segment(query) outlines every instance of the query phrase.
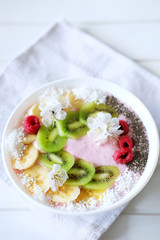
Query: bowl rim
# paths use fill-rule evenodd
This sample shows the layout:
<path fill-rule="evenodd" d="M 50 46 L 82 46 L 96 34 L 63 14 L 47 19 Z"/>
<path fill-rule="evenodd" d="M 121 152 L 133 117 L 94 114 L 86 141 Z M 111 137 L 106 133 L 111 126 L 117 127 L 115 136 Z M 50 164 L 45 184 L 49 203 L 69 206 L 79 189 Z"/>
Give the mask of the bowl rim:
<path fill-rule="evenodd" d="M 76 77 L 72 78 L 63 78 L 47 83 L 33 91 L 29 94 L 15 107 L 7 121 L 5 126 L 2 138 L 2 157 L 4 166 L 8 176 L 15 187 L 20 194 L 22 196 L 27 200 L 34 205 L 36 204 L 38 206 L 53 213 L 67 215 L 94 215 L 111 211 L 112 210 L 117 208 L 126 204 L 138 194 L 146 185 L 150 179 L 157 165 L 159 153 L 159 136 L 157 127 L 153 118 L 149 111 L 141 101 L 133 94 L 129 91 L 116 84 L 109 81 L 97 78 L 87 77 Z M 152 128 L 154 135 L 155 157 L 154 155 L 155 160 L 154 163 L 151 168 L 149 173 L 146 177 L 142 182 L 138 187 L 137 191 L 132 191 L 136 188 L 135 187 L 120 200 L 113 204 L 108 206 L 109 207 L 104 207 L 91 210 L 81 211 L 70 211 L 58 209 L 56 209 L 53 207 L 36 200 L 31 195 L 20 188 L 13 178 L 5 160 L 5 136 L 11 119 L 19 108 L 26 100 L 30 98 L 36 93 L 50 86 L 51 85 L 56 85 L 56 83 L 62 83 L 68 81 L 74 81 L 74 82 L 82 80 L 82 79 L 87 82 L 94 81 L 98 81 L 102 83 L 107 85 L 107 84 L 116 89 L 122 91 L 127 94 L 132 98 L 136 100 L 143 108 L 146 113 L 147 113 L 149 118 L 152 123 Z M 142 175 L 140 179 L 142 178 L 143 174 Z M 120 99 L 118 100 L 122 100 L 124 99 Z M 142 118 L 141 121 L 143 122 Z"/>

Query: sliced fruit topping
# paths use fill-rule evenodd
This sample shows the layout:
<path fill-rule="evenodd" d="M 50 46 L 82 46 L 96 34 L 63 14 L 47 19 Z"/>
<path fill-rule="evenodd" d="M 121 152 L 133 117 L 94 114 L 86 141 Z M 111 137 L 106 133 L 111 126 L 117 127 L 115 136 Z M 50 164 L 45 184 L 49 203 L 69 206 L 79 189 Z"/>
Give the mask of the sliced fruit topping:
<path fill-rule="evenodd" d="M 19 160 L 15 160 L 13 163 L 13 168 L 21 170 L 27 169 L 33 166 L 35 163 L 38 157 L 38 150 L 31 144 L 29 145 L 28 145 L 26 150 L 25 150 L 21 159 Z"/>
<path fill-rule="evenodd" d="M 128 151 L 128 148 L 132 148 L 133 147 L 133 143 L 130 137 L 125 135 L 123 136 L 121 136 L 119 140 L 119 144 L 120 148 L 122 148 L 126 151 Z"/>
<path fill-rule="evenodd" d="M 24 176 L 26 176 L 28 179 L 28 181 L 30 176 L 30 184 L 28 184 L 29 189 L 33 194 L 37 189 L 38 191 L 37 186 L 39 186 L 40 187 L 42 191 L 47 192 L 49 189 L 49 183 L 47 179 L 47 178 L 49 171 L 44 167 L 38 164 L 35 164 L 34 166 L 24 171 L 23 177 Z"/>
<path fill-rule="evenodd" d="M 40 120 L 41 118 L 40 112 L 41 114 L 41 112 L 39 108 L 39 104 L 37 103 L 38 104 L 34 104 L 28 111 L 28 115 L 33 115 L 39 118 Z"/>
<path fill-rule="evenodd" d="M 60 150 L 62 151 L 57 152 L 56 154 L 52 153 L 42 153 L 39 155 L 39 159 L 40 163 L 44 165 L 46 167 L 52 170 L 53 166 L 53 164 L 59 164 L 61 167 L 62 168 L 66 170 L 67 172 L 74 164 L 75 160 L 74 156 L 66 151 Z"/>
<path fill-rule="evenodd" d="M 33 115 L 29 115 L 31 116 L 26 117 L 24 121 L 24 128 L 27 133 L 33 134 L 37 134 L 38 131 L 40 127 L 40 123 L 39 118 Z"/>
<path fill-rule="evenodd" d="M 88 189 L 94 189 L 101 190 L 109 188 L 114 185 L 115 181 L 118 176 L 120 172 L 118 168 L 114 166 L 100 166 L 95 169 L 95 173 L 91 181 L 85 185 L 84 184 L 83 188 Z"/>
<path fill-rule="evenodd" d="M 83 104 L 80 110 L 80 121 L 85 124 L 87 125 L 87 118 L 90 117 L 97 116 L 95 115 L 99 112 L 109 113 L 114 114 L 114 117 L 117 117 L 118 116 L 112 107 L 107 105 L 108 104 L 99 104 L 99 105 L 94 102 L 90 102 L 92 103 L 87 103 Z"/>
<path fill-rule="evenodd" d="M 50 189 L 46 194 L 50 196 L 52 201 L 55 202 L 62 203 L 66 203 L 72 201 L 73 201 L 77 198 L 80 193 L 80 191 L 79 187 L 75 186 L 69 186 L 63 185 L 61 188 L 60 186 L 56 192 L 54 192 Z"/>
<path fill-rule="evenodd" d="M 57 120 L 57 127 L 59 135 L 62 136 L 70 138 L 77 139 L 85 135 L 87 135 L 86 134 L 88 130 L 87 126 L 80 122 L 79 119 L 79 112 L 77 111 L 73 111 L 69 112 L 64 120 Z"/>
<path fill-rule="evenodd" d="M 77 202 L 81 201 L 88 202 L 86 201 L 91 200 L 91 202 L 94 197 L 96 200 L 99 200 L 99 198 L 102 198 L 104 193 L 106 192 L 106 188 L 105 190 L 101 190 L 87 189 L 83 189 L 83 187 L 80 191 L 80 193 L 77 199 L 76 200 Z"/>
<path fill-rule="evenodd" d="M 37 135 L 35 134 L 27 134 L 23 140 L 23 143 L 27 145 L 32 143 L 32 142 L 36 140 Z"/>
<path fill-rule="evenodd" d="M 71 107 L 73 108 L 80 109 L 83 104 L 83 100 L 77 99 L 76 98 L 76 97 L 71 90 L 68 94 L 68 98 L 70 102 Z"/>
<path fill-rule="evenodd" d="M 113 157 L 115 161 L 116 162 L 121 164 L 125 164 L 131 161 L 133 157 L 133 153 L 131 149 L 129 148 L 128 147 L 127 151 L 122 148 L 116 151 L 115 152 L 113 156 Z"/>
<path fill-rule="evenodd" d="M 92 178 L 95 172 L 95 169 L 92 163 L 86 161 L 82 159 L 78 159 L 73 166 L 67 173 L 69 178 L 67 180 L 65 183 L 65 184 L 75 186 L 80 186 L 86 184 L 91 181 Z"/>
<path fill-rule="evenodd" d="M 37 143 L 39 147 L 42 151 L 49 152 L 57 152 L 59 151 L 66 145 L 67 139 L 66 137 L 62 137 L 58 135 L 58 132 L 56 127 L 49 127 L 49 128 L 42 125 L 38 132 L 37 137 Z"/>
<path fill-rule="evenodd" d="M 127 122 L 123 120 L 119 120 L 119 125 L 122 126 L 118 129 L 123 130 L 123 133 L 120 135 L 126 135 L 128 133 L 129 129 L 128 123 Z"/>

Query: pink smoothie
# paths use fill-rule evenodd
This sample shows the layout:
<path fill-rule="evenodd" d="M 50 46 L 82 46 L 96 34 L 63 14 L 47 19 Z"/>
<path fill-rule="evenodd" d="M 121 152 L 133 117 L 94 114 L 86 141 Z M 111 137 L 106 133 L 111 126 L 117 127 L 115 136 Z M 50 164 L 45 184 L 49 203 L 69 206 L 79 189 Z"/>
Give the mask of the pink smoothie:
<path fill-rule="evenodd" d="M 126 169 L 126 165 L 118 164 L 114 161 L 112 155 L 113 157 L 114 152 L 119 149 L 118 145 L 117 145 L 112 142 L 108 142 L 104 144 L 100 145 L 97 145 L 93 139 L 88 137 L 87 135 L 86 135 L 81 138 L 77 140 L 72 139 L 68 139 L 67 143 L 64 149 L 72 154 L 76 158 L 81 158 L 94 164 L 94 166 L 110 165 L 117 166 L 121 172 L 122 171 L 125 169 Z"/>

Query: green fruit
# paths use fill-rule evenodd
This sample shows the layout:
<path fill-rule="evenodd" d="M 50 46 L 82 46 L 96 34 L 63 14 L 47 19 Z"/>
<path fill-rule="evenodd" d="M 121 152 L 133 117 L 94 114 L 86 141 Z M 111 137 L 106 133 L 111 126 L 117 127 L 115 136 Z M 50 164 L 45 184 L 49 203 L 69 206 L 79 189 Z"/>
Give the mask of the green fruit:
<path fill-rule="evenodd" d="M 113 117 L 117 117 L 118 115 L 111 106 L 109 106 L 106 104 L 99 104 L 99 105 L 94 102 L 90 102 L 92 103 L 87 103 L 83 104 L 83 105 L 80 110 L 80 122 L 81 122 L 87 125 L 87 119 L 88 117 L 92 117 L 97 116 L 95 115 L 99 112 L 109 113 L 112 114 Z"/>
<path fill-rule="evenodd" d="M 95 169 L 92 163 L 86 161 L 82 159 L 78 159 L 73 166 L 67 173 L 69 177 L 65 183 L 65 184 L 73 186 L 79 186 L 84 185 L 91 181 L 92 178 L 95 172 Z"/>
<path fill-rule="evenodd" d="M 67 139 L 66 137 L 62 137 L 58 135 L 58 132 L 56 127 L 50 127 L 48 128 L 43 125 L 42 125 L 39 130 L 37 136 L 37 143 L 40 149 L 41 150 L 47 152 L 57 152 L 59 151 L 66 145 Z"/>
<path fill-rule="evenodd" d="M 95 169 L 95 173 L 91 181 L 85 185 L 84 184 L 83 188 L 88 189 L 94 189 L 101 190 L 109 188 L 114 185 L 115 181 L 118 176 L 120 172 L 118 168 L 114 166 L 100 166 Z"/>
<path fill-rule="evenodd" d="M 57 120 L 57 123 L 56 123 L 59 135 L 62 136 L 70 138 L 77 139 L 87 134 L 88 129 L 86 125 L 79 121 L 79 112 L 77 111 L 69 111 L 65 119 L 63 120 Z"/>
<path fill-rule="evenodd" d="M 61 167 L 67 171 L 74 165 L 75 160 L 74 156 L 66 151 L 60 150 L 62 151 L 60 151 L 56 153 L 41 153 L 39 156 L 39 160 L 41 164 L 48 168 L 52 170 L 54 164 L 58 164 L 62 166 Z"/>

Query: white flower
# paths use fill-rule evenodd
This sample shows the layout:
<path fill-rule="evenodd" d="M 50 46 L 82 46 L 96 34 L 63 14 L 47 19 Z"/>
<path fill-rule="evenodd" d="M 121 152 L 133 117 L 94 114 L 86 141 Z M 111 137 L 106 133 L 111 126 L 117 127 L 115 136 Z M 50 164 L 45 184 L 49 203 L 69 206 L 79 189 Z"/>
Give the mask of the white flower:
<path fill-rule="evenodd" d="M 87 121 L 89 129 L 89 130 L 87 133 L 88 136 L 95 139 L 95 142 L 97 142 L 97 144 L 101 144 L 106 142 L 109 138 L 114 138 L 116 139 L 123 131 L 118 129 L 120 128 L 120 127 L 118 118 L 112 118 L 111 114 L 110 113 L 106 113 L 100 112 L 94 117 L 88 117 Z"/>
<path fill-rule="evenodd" d="M 103 103 L 104 104 L 106 100 L 106 94 L 100 90 L 96 90 L 91 88 L 81 87 L 83 88 L 76 88 L 72 90 L 75 96 L 76 96 L 75 99 L 80 99 L 84 101 L 85 102 L 94 102 L 98 104 L 99 104 Z"/>
<path fill-rule="evenodd" d="M 64 120 L 67 114 L 66 112 L 62 110 L 68 107 L 70 103 L 69 102 L 68 95 L 63 93 L 65 92 L 63 91 L 58 90 L 51 88 L 53 89 L 51 89 L 47 91 L 41 96 L 40 101 L 39 107 L 41 111 L 42 121 L 43 124 L 48 127 L 50 126 L 54 126 L 54 121 L 55 123 L 56 119 L 60 120 Z"/>
<path fill-rule="evenodd" d="M 64 120 L 67 114 L 67 113 L 56 106 L 52 107 L 53 108 L 49 107 L 44 110 L 42 112 L 41 110 L 42 122 L 46 127 L 53 126 L 54 126 L 54 122 L 58 119 L 59 120 Z"/>
<path fill-rule="evenodd" d="M 47 178 L 48 182 L 49 180 L 50 186 L 53 192 L 56 192 L 58 189 L 58 187 L 63 185 L 66 180 L 67 180 L 68 176 L 65 170 L 61 168 L 62 167 L 58 164 L 54 164 L 53 167 L 52 171 L 49 172 Z"/>

